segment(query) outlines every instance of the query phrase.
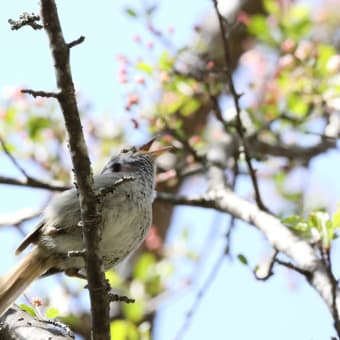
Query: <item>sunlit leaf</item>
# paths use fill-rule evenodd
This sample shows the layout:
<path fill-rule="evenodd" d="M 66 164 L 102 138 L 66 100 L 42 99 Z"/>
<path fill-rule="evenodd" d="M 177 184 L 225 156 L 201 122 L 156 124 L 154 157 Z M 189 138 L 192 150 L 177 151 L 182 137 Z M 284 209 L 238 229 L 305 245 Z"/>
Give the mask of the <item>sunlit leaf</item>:
<path fill-rule="evenodd" d="M 238 254 L 237 257 L 240 262 L 245 265 L 248 265 L 248 261 L 246 257 L 242 254 Z"/>
<path fill-rule="evenodd" d="M 250 22 L 249 22 L 247 27 L 248 27 L 249 32 L 259 39 L 265 42 L 270 42 L 273 40 L 272 39 L 266 17 L 262 15 L 255 15 L 251 17 Z"/>
<path fill-rule="evenodd" d="M 58 309 L 53 307 L 49 307 L 45 314 L 45 315 L 47 318 L 52 319 L 57 318 L 60 313 Z"/>
<path fill-rule="evenodd" d="M 138 340 L 139 334 L 138 336 L 138 331 L 135 325 L 129 321 L 127 320 L 116 320 L 111 322 L 110 327 L 110 333 L 111 339 L 118 340 Z"/>
<path fill-rule="evenodd" d="M 36 316 L 36 312 L 35 311 L 33 307 L 32 309 L 32 307 L 25 304 L 19 304 L 19 307 L 23 310 L 29 314 L 34 317 Z"/>
<path fill-rule="evenodd" d="M 159 59 L 159 67 L 161 71 L 171 71 L 173 67 L 174 61 L 174 60 L 170 55 L 168 51 L 164 51 L 161 55 Z"/>
<path fill-rule="evenodd" d="M 193 113 L 200 107 L 201 103 L 199 100 L 192 97 L 189 97 L 189 101 L 188 99 L 184 104 L 181 109 L 181 111 L 184 116 L 188 116 Z"/>
<path fill-rule="evenodd" d="M 122 305 L 122 309 L 124 313 L 125 317 L 134 323 L 136 323 L 140 322 L 143 318 L 145 311 L 145 305 L 142 301 L 138 300 L 133 303 L 129 304 L 124 304 Z"/>
<path fill-rule="evenodd" d="M 334 47 L 330 45 L 326 44 L 318 44 L 317 48 L 318 56 L 316 66 L 317 70 L 319 71 L 321 75 L 323 75 L 327 73 L 327 64 L 329 60 L 332 56 L 336 54 L 336 51 Z"/>
<path fill-rule="evenodd" d="M 270 14 L 277 14 L 280 9 L 277 1 L 275 0 L 264 0 L 263 3 L 263 5 L 266 11 Z"/>
<path fill-rule="evenodd" d="M 105 271 L 105 276 L 107 280 L 108 280 L 111 287 L 115 287 L 116 288 L 121 286 L 123 282 L 123 281 L 119 274 L 114 270 L 110 270 L 106 272 Z"/>
<path fill-rule="evenodd" d="M 125 10 L 126 14 L 127 14 L 131 17 L 135 18 L 139 15 L 137 13 L 134 9 L 130 8 L 126 8 Z"/>
<path fill-rule="evenodd" d="M 51 126 L 51 120 L 45 117 L 37 116 L 32 116 L 28 121 L 28 130 L 30 138 L 34 139 L 37 137 L 41 130 L 47 128 Z"/>
<path fill-rule="evenodd" d="M 303 116 L 302 117 L 307 113 L 309 106 L 305 99 L 301 97 L 301 95 L 293 93 L 292 93 L 288 95 L 287 99 L 287 103 L 288 107 L 292 114 L 297 116 L 299 117 Z"/>
<path fill-rule="evenodd" d="M 143 61 L 136 63 L 136 68 L 139 70 L 144 72 L 150 75 L 153 73 L 153 67 L 152 65 L 145 62 L 141 62 Z"/>
<path fill-rule="evenodd" d="M 150 274 L 150 270 L 154 265 L 156 262 L 156 258 L 154 254 L 150 253 L 143 253 L 138 259 L 134 267 L 133 274 L 134 278 L 144 281 L 148 279 Z"/>
<path fill-rule="evenodd" d="M 335 212 L 332 217 L 332 221 L 334 228 L 340 228 L 340 204 L 338 204 L 338 208 Z"/>

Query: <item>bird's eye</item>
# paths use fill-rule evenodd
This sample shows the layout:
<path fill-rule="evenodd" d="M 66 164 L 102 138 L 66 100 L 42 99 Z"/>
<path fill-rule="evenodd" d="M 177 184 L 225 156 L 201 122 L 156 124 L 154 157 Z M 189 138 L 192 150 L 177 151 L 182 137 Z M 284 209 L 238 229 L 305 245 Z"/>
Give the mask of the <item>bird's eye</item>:
<path fill-rule="evenodd" d="M 115 172 L 120 172 L 121 170 L 121 164 L 119 163 L 113 163 L 112 167 L 112 171 Z"/>

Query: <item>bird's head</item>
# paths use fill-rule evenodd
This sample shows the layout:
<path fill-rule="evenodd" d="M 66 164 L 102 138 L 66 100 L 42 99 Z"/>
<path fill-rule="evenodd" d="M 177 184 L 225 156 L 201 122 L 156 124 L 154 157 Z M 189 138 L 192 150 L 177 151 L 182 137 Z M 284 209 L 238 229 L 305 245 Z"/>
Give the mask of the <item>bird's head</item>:
<path fill-rule="evenodd" d="M 163 147 L 152 150 L 152 145 L 156 139 L 154 138 L 147 143 L 139 147 L 133 147 L 122 149 L 119 154 L 111 158 L 107 164 L 106 164 L 101 173 L 103 174 L 107 173 L 122 172 L 151 171 L 153 175 L 154 169 L 155 159 L 163 153 L 172 149 L 172 146 Z"/>

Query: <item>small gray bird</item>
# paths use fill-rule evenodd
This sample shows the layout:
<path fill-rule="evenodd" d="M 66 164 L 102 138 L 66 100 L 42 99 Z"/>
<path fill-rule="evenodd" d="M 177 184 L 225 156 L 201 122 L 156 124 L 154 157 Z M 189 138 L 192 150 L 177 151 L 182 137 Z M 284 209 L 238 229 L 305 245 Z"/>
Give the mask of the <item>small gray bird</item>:
<path fill-rule="evenodd" d="M 103 233 L 100 245 L 100 253 L 102 257 L 105 270 L 107 270 L 121 261 L 141 244 L 151 224 L 153 192 L 155 181 L 155 158 L 172 147 L 164 147 L 150 152 L 151 146 L 154 140 L 138 148 L 123 149 L 117 156 L 111 158 L 99 175 L 94 176 L 95 189 L 98 196 L 101 207 Z M 70 189 L 60 194 L 54 198 L 43 212 L 43 219 L 31 233 L 24 239 L 16 250 L 16 254 L 21 253 L 29 244 L 35 244 L 34 248 L 22 259 L 18 266 L 0 280 L 0 315 L 2 315 L 33 281 L 40 277 L 64 271 L 67 275 L 73 276 L 86 277 L 84 257 L 80 256 L 70 256 L 70 251 L 78 251 L 84 249 L 82 230 L 80 223 L 81 218 L 79 202 L 76 189 Z"/>

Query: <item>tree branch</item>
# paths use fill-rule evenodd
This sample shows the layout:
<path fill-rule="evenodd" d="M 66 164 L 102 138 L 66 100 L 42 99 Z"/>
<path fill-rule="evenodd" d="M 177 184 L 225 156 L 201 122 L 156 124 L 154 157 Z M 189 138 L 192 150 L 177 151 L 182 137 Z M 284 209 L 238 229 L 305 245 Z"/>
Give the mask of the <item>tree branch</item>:
<path fill-rule="evenodd" d="M 23 179 L 18 179 L 10 177 L 4 176 L 0 176 L 0 184 L 12 185 L 19 186 L 35 188 L 40 189 L 45 189 L 53 191 L 63 191 L 71 188 L 70 187 L 70 186 L 60 183 L 62 182 L 56 181 L 46 182 L 30 177 Z"/>
<path fill-rule="evenodd" d="M 282 157 L 304 163 L 308 163 L 312 158 L 332 148 L 336 147 L 336 142 L 334 141 L 324 140 L 317 144 L 312 146 L 306 147 L 300 146 L 296 144 L 289 145 L 284 143 L 278 144 L 270 144 L 266 142 L 262 141 L 257 137 L 250 137 L 248 140 L 253 153 L 257 153 L 261 155 L 269 155 L 273 156 Z"/>
<path fill-rule="evenodd" d="M 42 211 L 42 208 L 38 209 L 28 209 L 24 208 L 14 213 L 0 213 L 0 227 L 3 226 L 8 226 L 12 225 L 13 226 L 17 226 L 40 215 Z"/>
<path fill-rule="evenodd" d="M 207 208 L 211 208 L 228 213 L 243 221 L 255 226 L 262 232 L 273 247 L 287 256 L 294 262 L 294 267 L 305 276 L 311 285 L 320 295 L 327 305 L 331 313 L 333 313 L 333 305 L 334 287 L 330 279 L 327 271 L 323 263 L 315 253 L 312 247 L 305 241 L 297 236 L 276 217 L 268 213 L 261 210 L 255 205 L 238 196 L 225 188 L 220 187 L 205 194 L 200 196 L 191 197 L 180 195 L 176 195 L 165 193 L 157 193 L 157 200 L 174 204 L 180 204 Z M 338 309 L 340 305 L 340 290 L 336 286 L 335 298 Z"/>
<path fill-rule="evenodd" d="M 79 198 L 80 202 L 83 226 L 83 234 L 87 251 L 86 256 L 86 265 L 91 305 L 93 339 L 98 340 L 109 339 L 109 301 L 108 301 L 105 277 L 103 270 L 102 260 L 99 254 L 99 242 L 101 238 L 102 231 L 101 224 L 101 215 L 97 205 L 91 166 L 83 133 L 76 100 L 74 86 L 70 69 L 70 62 L 69 58 L 70 50 L 70 46 L 65 42 L 58 16 L 56 5 L 54 0 L 41 0 L 41 12 L 43 24 L 49 38 L 51 51 L 53 57 L 59 93 L 57 98 L 62 110 L 68 135 L 70 151 L 79 193 Z"/>
<path fill-rule="evenodd" d="M 212 0 L 214 5 L 215 10 L 218 20 L 222 41 L 224 56 L 224 62 L 227 69 L 226 73 L 229 89 L 233 100 L 236 113 L 236 130 L 242 142 L 245 158 L 248 168 L 252 183 L 254 188 L 255 196 L 256 201 L 259 207 L 263 210 L 268 210 L 264 204 L 261 197 L 256 175 L 255 171 L 252 165 L 250 151 L 248 147 L 246 138 L 244 134 L 245 129 L 242 123 L 240 105 L 239 101 L 241 94 L 237 93 L 234 83 L 232 75 L 231 55 L 229 43 L 226 37 L 226 34 L 223 22 L 224 19 L 221 14 L 218 8 L 217 0 Z"/>
<path fill-rule="evenodd" d="M 33 317 L 16 306 L 12 306 L 5 314 L 0 317 L 0 339 L 13 340 L 21 339 L 30 340 L 42 339 L 59 340 L 74 340 L 74 336 L 66 329 L 59 324 L 39 319 Z"/>

